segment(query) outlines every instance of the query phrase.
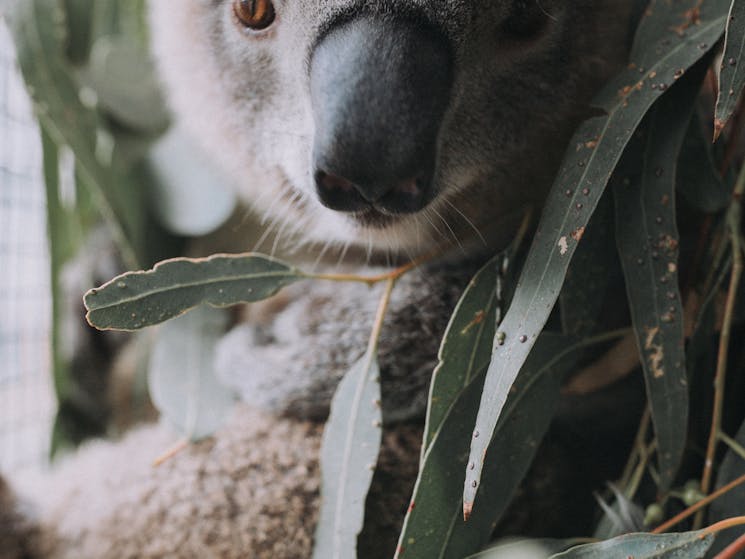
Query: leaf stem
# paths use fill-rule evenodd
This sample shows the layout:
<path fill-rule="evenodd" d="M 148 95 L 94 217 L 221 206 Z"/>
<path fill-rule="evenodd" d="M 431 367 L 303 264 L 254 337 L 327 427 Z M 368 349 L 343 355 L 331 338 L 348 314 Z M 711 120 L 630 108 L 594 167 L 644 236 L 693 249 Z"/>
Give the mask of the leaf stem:
<path fill-rule="evenodd" d="M 732 452 L 736 454 L 744 460 L 745 460 L 745 448 L 737 441 L 722 431 L 718 433 L 719 440 L 728 446 Z"/>
<path fill-rule="evenodd" d="M 745 550 L 745 534 L 741 536 L 726 548 L 713 559 L 736 559 L 741 551 Z"/>
<path fill-rule="evenodd" d="M 743 270 L 743 260 L 740 231 L 742 220 L 742 199 L 745 192 L 745 164 L 740 171 L 733 194 L 733 199 L 726 218 L 732 248 L 733 262 L 724 315 L 719 345 L 717 367 L 714 380 L 714 386 L 715 392 L 711 426 L 701 483 L 701 492 L 706 495 L 710 490 L 713 472 L 713 465 L 721 427 L 724 403 L 724 396 L 728 357 L 735 306 Z M 697 516 L 694 523 L 694 528 L 701 525 L 703 518 L 703 510 Z"/>
<path fill-rule="evenodd" d="M 701 537 L 705 537 L 707 536 L 733 527 L 745 525 L 745 516 L 740 516 L 723 520 L 712 525 L 703 530 Z"/>
<path fill-rule="evenodd" d="M 665 532 L 702 509 L 712 502 L 735 488 L 745 484 L 745 474 L 722 487 L 674 517 L 660 525 L 651 532 L 653 534 L 660 534 Z"/>
<path fill-rule="evenodd" d="M 643 415 L 636 435 L 633 449 L 620 480 L 619 486 L 623 488 L 627 497 L 631 498 L 635 492 L 635 488 L 632 492 L 630 487 L 632 476 L 635 472 L 637 460 L 644 462 L 646 457 L 646 439 L 651 419 L 651 412 L 649 406 L 647 406 Z"/>

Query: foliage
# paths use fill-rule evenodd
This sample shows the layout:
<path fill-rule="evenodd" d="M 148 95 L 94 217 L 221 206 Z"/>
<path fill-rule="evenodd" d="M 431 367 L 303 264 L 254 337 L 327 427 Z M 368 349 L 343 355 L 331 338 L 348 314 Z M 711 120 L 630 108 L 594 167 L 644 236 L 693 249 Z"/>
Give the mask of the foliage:
<path fill-rule="evenodd" d="M 743 110 L 745 3 L 741 0 L 656 0 L 641 19 L 628 68 L 594 100 L 601 114 L 582 123 L 571 142 L 521 270 L 513 269 L 517 249 L 496 257 L 474 278 L 451 319 L 433 379 L 419 476 L 396 556 L 462 558 L 483 550 L 526 472 L 554 414 L 564 373 L 577 366 L 589 346 L 629 336 L 636 340 L 650 404 L 619 487 L 619 495 L 646 507 L 650 524 L 684 506 L 693 507 L 672 522 L 681 521 L 708 504 L 716 464 L 723 463 L 719 485 L 733 481 L 733 456 L 743 456 L 742 437 L 728 438 L 725 422 L 725 379 L 730 356 L 742 350 L 729 343 L 745 319 L 741 306 L 743 251 L 741 204 L 745 189 L 745 168 L 736 171 Z M 265 298 L 296 281 L 388 282 L 389 290 L 413 265 L 376 278 L 313 275 L 259 254 L 166 261 L 149 272 L 129 273 L 86 295 L 90 322 L 102 328 L 137 329 L 167 320 L 205 302 L 217 307 Z M 318 531 L 318 557 L 353 557 L 373 462 L 380 443 L 378 410 L 368 402 L 377 400 L 376 346 L 387 301 L 384 297 L 365 360 L 352 369 L 340 386 L 323 443 L 325 505 Z M 90 190 L 121 239 L 124 252 L 138 253 L 130 222 L 117 218 L 120 199 L 106 190 L 106 170 L 94 156 L 99 113 L 82 106 L 68 71 L 59 70 L 60 52 L 47 56 L 48 68 L 35 68 L 46 42 L 34 39 L 43 20 L 19 19 L 17 39 L 31 49 L 21 58 L 29 83 L 59 83 L 61 106 L 46 106 L 39 113 L 48 133 L 49 183 L 55 184 L 54 144 L 69 145 L 75 151 L 83 183 L 98 186 Z M 707 530 L 671 535 L 635 534 L 586 546 L 576 546 L 555 557 L 704 557 L 718 531 L 743 522 L 742 518 L 722 522 Z M 617 256 L 622 265 L 632 325 L 629 331 L 599 332 L 599 302 L 607 285 L 604 269 L 614 234 L 607 221 L 614 221 Z M 681 226 L 694 224 L 697 249 L 681 257 Z M 711 67 L 721 44 L 723 50 L 716 107 L 712 104 Z M 69 42 L 65 64 L 89 58 L 90 45 Z M 743 509 L 724 491 L 712 495 L 731 516 Z M 507 315 L 502 320 L 503 286 L 518 276 Z M 681 488 L 680 464 L 693 462 L 697 479 Z M 562 332 L 545 327 L 558 300 L 562 309 Z M 114 110 L 111 116 L 135 127 L 145 123 Z M 62 109 L 71 108 L 85 117 L 72 122 Z M 689 428 L 702 420 L 711 428 L 705 434 Z M 691 223 L 678 222 L 683 199 Z M 28 11 L 50 0 L 35 0 L 24 5 Z M 718 144 L 711 146 L 701 138 L 716 133 Z M 705 519 L 700 511 L 692 526 L 699 529 Z M 86 3 L 70 0 L 65 5 L 71 10 Z M 735 421 L 743 423 L 742 413 L 734 410 Z M 708 390 L 714 370 L 714 393 Z M 642 494 L 643 483 L 654 488 Z M 719 537 L 720 549 L 729 537 Z M 479 556 L 499 556 L 488 550 Z"/>

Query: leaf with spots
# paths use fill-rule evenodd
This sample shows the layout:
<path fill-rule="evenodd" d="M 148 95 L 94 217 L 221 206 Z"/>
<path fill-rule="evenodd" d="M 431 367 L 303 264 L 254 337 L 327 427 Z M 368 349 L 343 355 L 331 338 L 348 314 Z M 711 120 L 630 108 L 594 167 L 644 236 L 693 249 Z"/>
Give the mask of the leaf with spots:
<path fill-rule="evenodd" d="M 645 534 L 627 534 L 611 540 L 579 546 L 562 553 L 551 556 L 551 559 L 604 559 L 612 557 L 621 557 L 639 559 L 703 559 L 714 541 L 714 536 L 703 531 L 659 535 Z"/>
<path fill-rule="evenodd" d="M 662 491 L 669 489 L 685 449 L 689 407 L 685 360 L 683 307 L 678 282 L 679 238 L 676 220 L 675 196 L 676 170 L 673 162 L 677 161 L 694 107 L 697 95 L 708 65 L 706 59 L 694 68 L 650 112 L 627 150 L 612 183 L 616 206 L 616 239 L 625 277 L 630 310 L 640 353 L 658 446 L 660 485 Z"/>
<path fill-rule="evenodd" d="M 745 59 L 743 55 L 745 51 L 745 0 L 732 0 L 728 19 L 725 42 L 725 48 L 719 78 L 719 94 L 716 107 L 715 122 L 715 137 L 718 137 L 732 115 L 745 87 Z"/>
<path fill-rule="evenodd" d="M 499 255 L 490 261 L 471 281 L 456 307 L 443 339 L 439 354 L 439 362 L 434 372 L 430 392 L 424 442 L 422 450 L 423 456 L 462 390 L 471 383 L 476 375 L 485 370 L 490 358 L 496 327 L 498 300 L 498 282 L 505 255 Z"/>
<path fill-rule="evenodd" d="M 508 395 L 539 334 L 545 325 L 558 297 L 570 262 L 614 169 L 631 137 L 654 102 L 719 40 L 724 30 L 726 5 L 720 0 L 700 4 L 697 0 L 673 3 L 656 2 L 653 9 L 646 12 L 633 53 L 634 62 L 597 96 L 596 103 L 607 114 L 587 120 L 578 130 L 571 142 L 562 167 L 546 202 L 544 212 L 509 310 L 498 337 L 504 336 L 505 346 L 496 346 L 486 379 L 475 429 L 483 435 L 472 441 L 469 462 L 476 465 L 467 471 L 463 497 L 463 508 L 466 518 L 471 513 L 487 455 L 487 450 Z M 659 33 L 650 33 L 649 29 L 664 30 Z"/>
<path fill-rule="evenodd" d="M 460 389 L 456 399 L 436 431 L 422 461 L 410 508 L 405 521 L 396 557 L 458 559 L 477 552 L 488 543 L 496 524 L 505 511 L 527 471 L 553 417 L 563 375 L 574 363 L 575 349 L 572 338 L 546 332 L 540 338 L 526 364 L 524 372 L 516 381 L 489 448 L 500 459 L 489 462 L 485 469 L 481 488 L 484 498 L 474 510 L 470 522 L 465 522 L 462 515 L 462 497 L 460 486 L 468 460 L 468 451 L 478 403 L 483 386 L 486 365 L 474 375 L 471 382 Z"/>
<path fill-rule="evenodd" d="M 258 254 L 218 255 L 203 259 L 176 258 L 159 263 L 152 270 L 143 272 L 130 272 L 116 278 L 99 288 L 91 290 L 85 295 L 85 304 L 88 311 L 87 318 L 91 325 L 101 330 L 136 330 L 164 322 L 187 312 L 200 304 L 207 304 L 217 307 L 253 302 L 269 298 L 285 286 L 306 278 L 302 272 L 278 260 Z"/>

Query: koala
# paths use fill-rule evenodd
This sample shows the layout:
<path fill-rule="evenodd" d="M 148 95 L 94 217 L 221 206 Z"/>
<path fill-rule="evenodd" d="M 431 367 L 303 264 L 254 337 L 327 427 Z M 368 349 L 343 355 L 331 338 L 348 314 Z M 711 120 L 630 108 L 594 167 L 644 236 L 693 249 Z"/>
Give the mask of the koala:
<path fill-rule="evenodd" d="M 424 271 L 431 278 L 449 269 L 442 283 L 462 290 L 479 263 L 505 245 L 530 207 L 540 207 L 574 127 L 587 115 L 592 94 L 626 58 L 633 3 L 616 0 L 596 1 L 316 1 L 188 2 L 177 10 L 167 1 L 151 0 L 152 44 L 173 110 L 209 153 L 226 169 L 242 199 L 293 244 L 311 244 L 322 254 L 341 252 L 343 264 L 363 269 L 371 263 L 395 263 L 435 253 L 449 265 Z M 326 305 L 292 304 L 273 326 L 247 326 L 231 334 L 222 345 L 219 367 L 226 382 L 250 392 L 248 399 L 303 418 L 322 416 L 343 369 L 338 357 L 348 364 L 364 349 L 369 321 L 350 320 L 349 300 L 327 287 Z M 401 395 L 407 411 L 385 404 L 386 418 L 401 419 L 423 413 L 431 367 L 395 363 L 412 352 L 395 352 L 383 375 L 407 382 L 386 392 Z M 428 366 L 436 356 L 436 339 L 446 323 L 439 319 L 439 327 L 402 329 L 421 334 L 416 359 Z M 435 315 L 448 314 L 458 296 L 447 301 L 403 308 L 400 324 L 412 323 L 412 309 Z M 262 350 L 262 338 L 277 342 Z M 288 349 L 285 356 L 275 352 L 277 344 Z M 365 323 L 360 333 L 350 323 Z M 307 349 L 329 347 L 328 353 Z M 462 270 L 457 281 L 451 271 Z"/>
<path fill-rule="evenodd" d="M 528 208 L 541 206 L 574 128 L 591 113 L 592 94 L 625 63 L 637 8 L 626 0 L 265 0 L 150 0 L 151 41 L 173 113 L 228 175 L 243 202 L 266 221 L 269 233 L 293 247 L 305 247 L 300 262 L 370 274 L 423 256 L 437 256 L 399 281 L 379 346 L 386 436 L 367 508 L 371 524 L 360 537 L 360 557 L 391 556 L 417 469 L 421 423 L 440 339 L 459 296 L 481 264 L 509 242 Z M 37 506 L 36 525 L 14 521 L 33 535 L 22 556 L 94 557 L 309 557 L 318 503 L 317 457 L 320 429 L 337 382 L 364 351 L 378 297 L 364 285 L 317 284 L 286 290 L 278 299 L 256 307 L 222 339 L 216 363 L 223 381 L 242 394 L 242 407 L 216 437 L 172 458 L 165 470 L 149 468 L 148 460 L 162 452 L 165 439 L 157 427 L 146 427 L 118 443 L 98 443 L 74 456 L 62 471 L 93 472 L 97 475 L 57 476 L 25 494 Z M 62 511 L 86 511 L 92 495 L 110 495 L 94 514 L 69 516 Z M 527 504 L 548 488 L 567 486 L 565 477 L 560 482 L 522 490 Z M 525 509 L 502 532 L 518 532 Z M 560 461 L 550 451 L 538 470 Z M 14 511 L 19 498 L 0 495 Z"/>

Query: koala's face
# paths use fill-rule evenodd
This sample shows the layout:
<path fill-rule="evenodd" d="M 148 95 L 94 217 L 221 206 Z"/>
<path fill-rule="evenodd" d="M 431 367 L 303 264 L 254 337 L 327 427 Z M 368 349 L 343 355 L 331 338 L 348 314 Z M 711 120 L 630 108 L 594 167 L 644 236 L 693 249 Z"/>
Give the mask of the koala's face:
<path fill-rule="evenodd" d="M 631 0 L 180 0 L 151 0 L 154 48 L 175 110 L 230 173 L 245 200 L 281 228 L 295 231 L 308 240 L 405 250 L 411 254 L 431 250 L 434 246 L 483 239 L 495 244 L 513 227 L 527 205 L 542 200 L 574 125 L 584 116 L 590 96 L 624 58 Z"/>

